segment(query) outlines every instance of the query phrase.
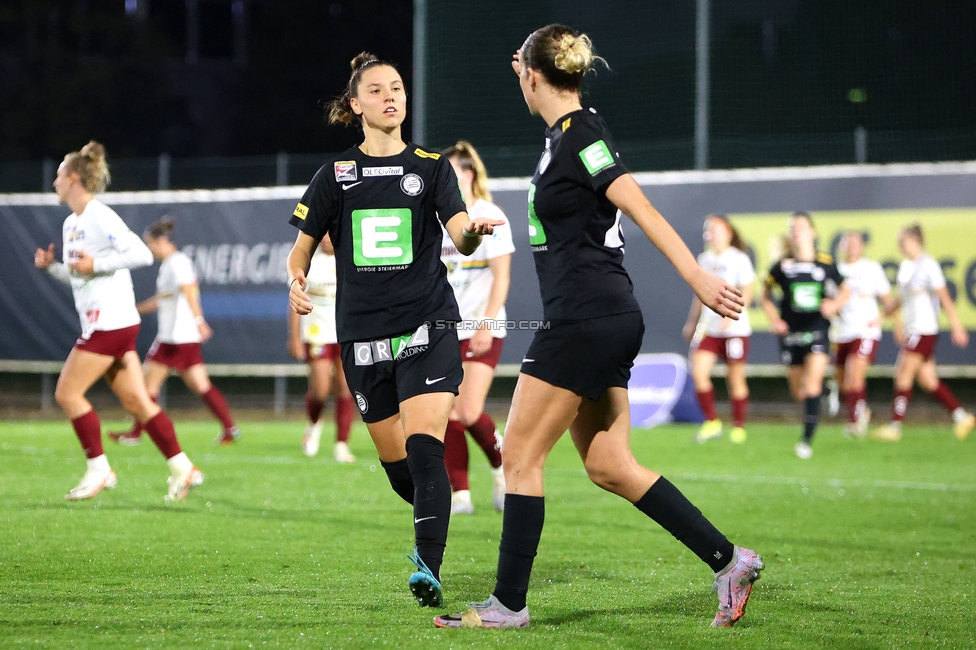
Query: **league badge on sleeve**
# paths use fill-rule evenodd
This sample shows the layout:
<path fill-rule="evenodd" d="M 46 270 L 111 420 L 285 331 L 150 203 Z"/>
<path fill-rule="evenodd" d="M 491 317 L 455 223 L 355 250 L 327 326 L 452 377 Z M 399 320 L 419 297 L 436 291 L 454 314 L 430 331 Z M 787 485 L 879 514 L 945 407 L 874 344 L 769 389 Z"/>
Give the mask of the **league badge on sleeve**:
<path fill-rule="evenodd" d="M 358 178 L 357 169 L 357 165 L 355 161 L 338 161 L 334 163 L 335 178 L 337 182 L 350 181 L 356 181 Z"/>

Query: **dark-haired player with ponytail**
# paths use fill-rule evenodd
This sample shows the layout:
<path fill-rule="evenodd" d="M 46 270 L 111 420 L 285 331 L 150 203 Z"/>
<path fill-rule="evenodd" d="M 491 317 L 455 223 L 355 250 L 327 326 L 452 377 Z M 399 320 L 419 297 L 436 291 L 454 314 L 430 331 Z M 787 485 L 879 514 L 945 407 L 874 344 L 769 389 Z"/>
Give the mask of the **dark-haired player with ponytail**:
<path fill-rule="evenodd" d="M 732 443 L 743 444 L 747 436 L 744 426 L 749 395 L 745 372 L 749 349 L 749 338 L 752 331 L 747 311 L 743 312 L 736 321 L 703 307 L 698 297 L 693 297 L 688 319 L 682 333 L 691 344 L 691 369 L 697 397 L 706 419 L 695 438 L 698 443 L 719 437 L 724 430 L 715 410 L 715 395 L 710 372 L 718 359 L 725 362 L 727 370 L 726 380 L 731 406 L 733 426 L 729 436 Z M 740 290 L 745 304 L 750 304 L 755 274 L 753 264 L 745 250 L 745 245 L 735 227 L 722 215 L 710 215 L 705 221 L 703 232 L 706 249 L 698 258 L 698 263 L 707 271 L 714 274 Z"/>
<path fill-rule="evenodd" d="M 311 258 L 321 239 L 328 233 L 335 249 L 337 281 L 336 322 L 345 377 L 395 492 L 413 506 L 416 547 L 411 559 L 417 566 L 408 583 L 420 606 L 442 606 L 440 573 L 451 510 L 451 488 L 444 461 L 444 433 L 463 374 L 456 330 L 460 314 L 440 256 L 443 224 L 460 253 L 470 255 L 500 221 L 468 218 L 455 174 L 447 158 L 401 139 L 401 127 L 406 115 L 406 91 L 396 67 L 364 52 L 351 61 L 352 73 L 344 93 L 330 104 L 330 122 L 359 125 L 364 133 L 363 142 L 322 167 L 315 175 L 289 222 L 301 231 L 288 259 L 290 305 L 298 314 L 309 314 L 314 307 L 305 290 Z"/>
<path fill-rule="evenodd" d="M 802 437 L 793 448 L 796 456 L 805 460 L 813 457 L 812 442 L 819 423 L 823 379 L 829 359 L 829 319 L 835 316 L 850 296 L 849 289 L 830 255 L 816 252 L 816 232 L 812 217 L 805 212 L 795 212 L 788 221 L 789 253 L 771 267 L 765 283 L 762 304 L 773 332 L 779 336 L 782 362 L 787 366 L 787 379 L 794 398 L 804 406 Z M 778 308 L 773 299 L 772 289 L 777 286 L 782 290 L 782 296 Z"/>
<path fill-rule="evenodd" d="M 140 325 L 129 269 L 149 266 L 153 261 L 153 254 L 112 209 L 93 196 L 106 188 L 110 178 L 103 145 L 92 141 L 79 151 L 69 153 L 59 167 L 54 184 L 59 200 L 73 210 L 63 223 L 63 263 L 54 261 L 54 244 L 35 252 L 35 266 L 47 270 L 51 276 L 70 285 L 83 332 L 68 356 L 58 380 L 54 397 L 70 419 L 87 457 L 87 470 L 79 484 L 66 495 L 67 500 L 89 499 L 103 490 L 117 486 L 117 478 L 103 451 L 100 420 L 85 395 L 93 383 L 104 377 L 123 405 L 143 426 L 166 459 L 171 471 L 166 500 L 183 500 L 192 488 L 203 482 L 203 475 L 181 450 L 171 419 L 148 395 L 135 345 Z"/>
<path fill-rule="evenodd" d="M 156 337 L 146 357 L 144 367 L 146 385 L 152 400 L 156 400 L 166 379 L 175 370 L 189 389 L 201 399 L 223 428 L 213 442 L 228 445 L 239 439 L 240 433 L 231 415 L 225 398 L 220 390 L 211 383 L 202 354 L 201 345 L 212 337 L 212 332 L 203 315 L 197 280 L 192 261 L 187 255 L 178 250 L 171 237 L 176 225 L 171 218 L 164 217 L 146 229 L 144 239 L 154 258 L 161 261 L 156 284 L 156 295 L 136 305 L 140 314 L 158 312 L 158 328 Z M 143 427 L 137 418 L 129 432 L 109 434 L 118 444 L 135 445 L 140 442 Z"/>
<path fill-rule="evenodd" d="M 607 127 L 595 111 L 581 107 L 579 87 L 596 60 L 589 38 L 564 25 L 551 25 L 532 32 L 512 61 L 528 110 L 546 121 L 545 147 L 530 185 L 528 200 L 529 233 L 548 329 L 539 330 L 524 357 L 506 428 L 503 455 L 507 488 L 495 587 L 489 599 L 460 614 L 437 617 L 433 622 L 439 627 L 524 627 L 530 624 L 526 593 L 544 522 L 543 469 L 549 452 L 568 428 L 591 481 L 622 497 L 681 541 L 712 569 L 720 607 L 711 625 L 728 627 L 742 617 L 751 588 L 764 564 L 755 552 L 731 544 L 671 482 L 637 463 L 629 447 L 630 417 L 627 387 L 633 362 L 641 347 L 644 329 L 641 311 L 622 261 L 624 244 L 617 209 L 628 215 L 676 268 L 705 306 L 733 320 L 743 310 L 741 291 L 702 269 L 670 224 L 652 206 L 621 161 Z"/>

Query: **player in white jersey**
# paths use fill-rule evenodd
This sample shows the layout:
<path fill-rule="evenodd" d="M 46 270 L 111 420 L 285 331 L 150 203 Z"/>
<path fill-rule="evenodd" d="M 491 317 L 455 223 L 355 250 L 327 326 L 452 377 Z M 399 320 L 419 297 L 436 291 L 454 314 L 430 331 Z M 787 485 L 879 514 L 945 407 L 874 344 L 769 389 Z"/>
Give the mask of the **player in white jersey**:
<path fill-rule="evenodd" d="M 35 252 L 35 266 L 71 286 L 75 304 L 81 320 L 82 333 L 66 360 L 56 387 L 55 398 L 71 421 L 87 458 L 87 470 L 79 484 L 66 495 L 67 500 L 89 499 L 104 489 L 116 487 L 117 478 L 103 451 L 100 420 L 84 394 L 98 379 L 104 377 L 125 408 L 141 422 L 166 459 L 171 471 L 167 500 L 183 500 L 193 486 L 203 483 L 203 476 L 181 449 L 170 418 L 149 398 L 135 347 L 140 321 L 135 302 L 129 269 L 152 264 L 152 253 L 112 209 L 94 198 L 95 194 L 104 190 L 110 179 L 103 146 L 93 140 L 80 150 L 66 155 L 58 170 L 54 186 L 60 201 L 67 204 L 73 213 L 63 223 L 63 263 L 54 261 L 54 244 Z"/>
<path fill-rule="evenodd" d="M 881 318 L 878 306 L 880 300 L 886 309 L 893 307 L 894 299 L 890 294 L 891 286 L 880 263 L 862 257 L 865 245 L 862 233 L 851 229 L 842 236 L 840 247 L 844 261 L 838 264 L 838 269 L 850 291 L 850 297 L 843 305 L 833 323 L 830 338 L 836 344 L 835 377 L 847 409 L 847 422 L 844 435 L 865 436 L 872 412 L 867 406 L 865 377 L 868 367 L 875 362 L 881 337 Z"/>
<path fill-rule="evenodd" d="M 213 441 L 218 444 L 228 445 L 239 439 L 240 433 L 231 415 L 225 398 L 220 390 L 210 382 L 200 345 L 212 336 L 212 332 L 203 315 L 196 276 L 191 259 L 179 250 L 170 238 L 175 226 L 171 218 L 164 217 L 146 230 L 144 239 L 154 258 L 162 261 L 157 278 L 156 295 L 136 305 L 140 314 L 158 312 L 158 329 L 156 338 L 146 357 L 144 367 L 146 385 L 152 400 L 156 400 L 165 381 L 171 371 L 176 371 L 188 388 L 202 400 L 222 426 L 221 432 Z M 110 437 L 120 444 L 133 445 L 140 443 L 143 427 L 137 418 L 129 432 L 111 433 Z"/>
<path fill-rule="evenodd" d="M 898 236 L 899 247 L 905 258 L 901 264 L 897 276 L 898 296 L 890 308 L 885 310 L 886 316 L 901 308 L 902 322 L 896 321 L 895 335 L 901 349 L 895 369 L 893 411 L 892 423 L 872 432 L 872 438 L 893 441 L 900 441 L 903 421 L 915 382 L 937 399 L 953 416 L 955 436 L 960 440 L 965 439 L 976 424 L 976 417 L 963 409 L 950 389 L 937 375 L 934 352 L 939 330 L 938 311 L 940 304 L 949 322 L 952 343 L 964 349 L 969 343 L 969 335 L 960 320 L 948 290 L 940 264 L 925 252 L 921 225 L 913 224 L 902 229 Z"/>
<path fill-rule="evenodd" d="M 461 348 L 464 377 L 448 423 L 445 440 L 445 461 L 452 487 L 452 514 L 472 514 L 474 510 L 471 498 L 468 471 L 468 448 L 464 433 L 466 429 L 485 454 L 490 464 L 493 478 L 493 505 L 499 513 L 504 507 L 505 483 L 501 454 L 501 437 L 492 418 L 483 409 L 501 353 L 506 332 L 505 302 L 509 291 L 511 256 L 515 249 L 507 217 L 493 202 L 487 186 L 488 175 L 480 156 L 471 144 L 462 140 L 443 152 L 454 168 L 471 218 L 483 217 L 505 223 L 496 227 L 493 234 L 485 237 L 476 251 L 468 257 L 461 255 L 445 230 L 441 255 L 460 310 L 461 322 L 458 332 Z"/>
<path fill-rule="evenodd" d="M 727 366 L 726 380 L 731 406 L 733 425 L 729 438 L 733 443 L 740 444 L 746 441 L 745 419 L 749 395 L 745 372 L 749 349 L 749 338 L 752 331 L 747 312 L 743 312 L 737 321 L 724 317 L 703 306 L 698 297 L 693 297 L 688 319 L 683 329 L 684 336 L 691 344 L 692 375 L 698 400 L 706 419 L 695 438 L 698 443 L 719 437 L 723 431 L 723 425 L 715 410 L 715 395 L 711 377 L 711 369 L 719 359 Z M 745 304 L 750 304 L 756 274 L 740 235 L 725 216 L 712 214 L 705 220 L 703 235 L 706 249 L 698 258 L 699 265 L 742 291 Z"/>
<path fill-rule="evenodd" d="M 289 353 L 295 358 L 308 364 L 308 388 L 305 398 L 308 421 L 301 444 L 305 456 L 312 457 L 318 454 L 323 425 L 320 416 L 330 392 L 334 394 L 334 417 L 336 425 L 336 440 L 333 451 L 334 459 L 341 463 L 355 463 L 355 457 L 350 450 L 348 444 L 353 416 L 353 400 L 344 375 L 341 358 L 341 347 L 337 341 L 335 305 L 337 285 L 335 254 L 330 237 L 325 235 L 312 258 L 306 279 L 308 283 L 306 291 L 314 307 L 311 313 L 301 316 L 289 308 Z"/>

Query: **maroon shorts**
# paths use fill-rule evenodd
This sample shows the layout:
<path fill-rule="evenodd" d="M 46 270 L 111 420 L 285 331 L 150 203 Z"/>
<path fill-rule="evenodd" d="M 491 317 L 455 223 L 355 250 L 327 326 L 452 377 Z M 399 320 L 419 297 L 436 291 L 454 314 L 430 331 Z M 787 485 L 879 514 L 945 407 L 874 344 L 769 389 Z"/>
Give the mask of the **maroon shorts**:
<path fill-rule="evenodd" d="M 867 338 L 860 338 L 847 342 L 837 343 L 836 352 L 836 358 L 835 362 L 837 366 L 844 366 L 848 358 L 852 355 L 868 360 L 869 364 L 875 363 L 878 351 L 879 341 Z"/>
<path fill-rule="evenodd" d="M 485 364 L 492 368 L 496 367 L 499 361 L 504 342 L 504 338 L 493 338 L 491 348 L 483 354 L 477 357 L 470 355 L 469 350 L 470 339 L 460 341 L 460 347 L 462 362 L 477 362 Z"/>
<path fill-rule="evenodd" d="M 327 359 L 335 362 L 341 359 L 341 347 L 338 343 L 332 344 L 315 344 L 305 343 L 306 360 L 310 361 L 322 359 Z"/>
<path fill-rule="evenodd" d="M 181 372 L 186 370 L 195 365 L 204 364 L 200 343 L 171 344 L 155 341 L 146 356 L 146 360 L 163 365 Z"/>
<path fill-rule="evenodd" d="M 76 342 L 74 348 L 97 354 L 110 356 L 120 360 L 127 352 L 136 350 L 136 341 L 140 328 L 140 323 L 129 327 L 113 330 L 96 330 L 91 333 L 88 338 L 79 338 Z"/>
<path fill-rule="evenodd" d="M 904 351 L 920 354 L 926 362 L 933 357 L 937 340 L 937 335 L 916 335 L 908 336 L 903 346 Z"/>
<path fill-rule="evenodd" d="M 750 341 L 749 337 L 720 337 L 706 336 L 695 346 L 693 345 L 692 349 L 710 352 L 714 354 L 723 362 L 727 364 L 745 363 L 748 358 Z"/>

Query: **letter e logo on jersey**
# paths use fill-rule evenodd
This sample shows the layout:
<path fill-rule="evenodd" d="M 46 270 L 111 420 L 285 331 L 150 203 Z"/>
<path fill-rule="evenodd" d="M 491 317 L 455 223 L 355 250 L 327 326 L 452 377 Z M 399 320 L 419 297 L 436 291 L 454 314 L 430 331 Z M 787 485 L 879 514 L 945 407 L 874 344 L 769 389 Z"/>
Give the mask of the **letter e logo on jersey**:
<path fill-rule="evenodd" d="M 399 265 L 411 264 L 413 259 L 412 220 L 411 210 L 407 208 L 355 210 L 351 213 L 353 228 L 353 260 L 355 265 L 361 267 Z"/>
<path fill-rule="evenodd" d="M 602 170 L 614 165 L 615 162 L 605 142 L 600 140 L 582 150 L 579 155 L 587 170 L 591 175 L 595 175 Z"/>
<path fill-rule="evenodd" d="M 357 169 L 357 165 L 355 161 L 338 161 L 334 163 L 335 178 L 337 182 L 350 181 L 356 181 L 358 178 Z"/>
<path fill-rule="evenodd" d="M 423 191 L 424 187 L 423 180 L 417 174 L 411 173 L 403 177 L 400 183 L 401 190 L 408 196 L 417 196 Z"/>

